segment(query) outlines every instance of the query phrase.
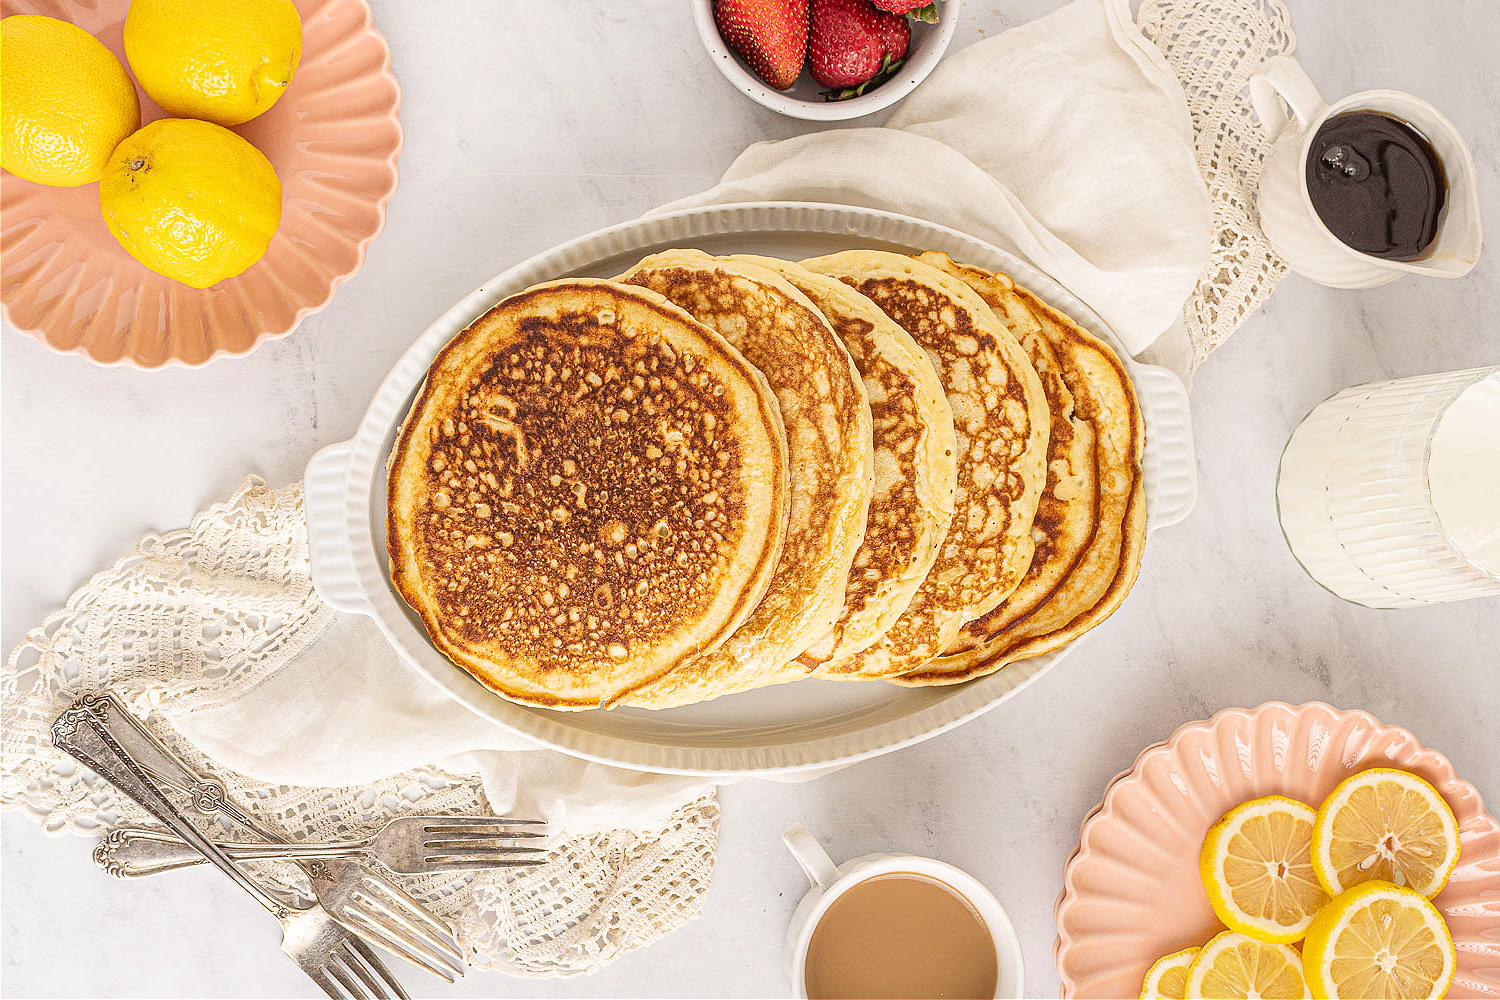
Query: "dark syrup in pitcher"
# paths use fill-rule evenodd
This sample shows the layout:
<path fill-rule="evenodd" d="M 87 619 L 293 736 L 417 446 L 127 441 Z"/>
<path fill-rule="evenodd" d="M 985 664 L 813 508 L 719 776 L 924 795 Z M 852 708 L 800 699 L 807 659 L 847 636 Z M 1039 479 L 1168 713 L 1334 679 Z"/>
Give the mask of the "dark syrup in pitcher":
<path fill-rule="evenodd" d="M 1410 260 L 1422 256 L 1435 240 L 1448 188 L 1441 161 L 1426 138 L 1407 122 L 1386 114 L 1357 110 L 1332 117 L 1315 133 L 1306 164 L 1306 183 L 1310 199 L 1321 220 L 1338 239 L 1355 250 L 1383 259 Z"/>

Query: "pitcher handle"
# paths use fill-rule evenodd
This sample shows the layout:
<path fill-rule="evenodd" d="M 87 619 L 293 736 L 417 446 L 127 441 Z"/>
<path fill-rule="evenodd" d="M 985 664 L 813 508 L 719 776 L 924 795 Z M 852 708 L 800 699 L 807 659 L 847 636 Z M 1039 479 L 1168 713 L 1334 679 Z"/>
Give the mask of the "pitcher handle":
<path fill-rule="evenodd" d="M 1263 63 L 1251 77 L 1248 83 L 1252 106 L 1263 128 L 1271 138 L 1276 139 L 1289 125 L 1288 110 L 1304 129 L 1322 114 L 1327 107 L 1313 82 L 1297 60 L 1290 56 L 1276 56 Z"/>
<path fill-rule="evenodd" d="M 812 883 L 821 890 L 828 890 L 840 877 L 839 870 L 811 832 L 803 824 L 797 823 L 788 828 L 783 835 L 784 842 L 794 858 Z"/>

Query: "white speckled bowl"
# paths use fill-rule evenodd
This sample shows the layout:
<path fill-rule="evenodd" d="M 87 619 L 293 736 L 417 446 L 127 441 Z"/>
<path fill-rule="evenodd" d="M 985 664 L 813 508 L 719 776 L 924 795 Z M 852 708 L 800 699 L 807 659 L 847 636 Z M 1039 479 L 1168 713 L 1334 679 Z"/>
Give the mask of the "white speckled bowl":
<path fill-rule="evenodd" d="M 931 73 L 950 43 L 959 17 L 961 0 L 940 0 L 938 24 L 911 21 L 911 40 L 906 60 L 893 77 L 861 96 L 837 102 L 825 101 L 821 95 L 824 88 L 815 81 L 806 69 L 793 87 L 785 91 L 776 91 L 759 78 L 725 43 L 714 21 L 712 0 L 693 0 L 694 16 L 700 36 L 714 64 L 730 83 L 757 103 L 789 117 L 815 121 L 840 121 L 862 117 L 892 106 L 908 94 Z"/>

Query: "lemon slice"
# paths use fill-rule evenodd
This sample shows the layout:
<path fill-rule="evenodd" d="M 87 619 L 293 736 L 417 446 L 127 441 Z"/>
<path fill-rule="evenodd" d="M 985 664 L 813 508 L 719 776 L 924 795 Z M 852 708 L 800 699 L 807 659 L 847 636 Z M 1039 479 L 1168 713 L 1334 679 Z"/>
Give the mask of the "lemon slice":
<path fill-rule="evenodd" d="M 1157 960 L 1149 969 L 1143 982 L 1140 1000 L 1184 1000 L 1188 970 L 1193 960 L 1199 952 L 1200 948 L 1189 948 L 1165 956 Z"/>
<path fill-rule="evenodd" d="M 1379 880 L 1411 888 L 1429 899 L 1439 894 L 1457 864 L 1460 848 L 1457 823 L 1451 808 L 1432 785 L 1410 772 L 1387 768 L 1376 768 L 1360 772 L 1340 783 L 1319 807 L 1312 836 L 1314 871 L 1329 895 L 1336 895 L 1362 883 Z"/>
<path fill-rule="evenodd" d="M 1303 951 L 1306 976 L 1319 998 L 1441 998 L 1452 982 L 1456 967 L 1456 950 L 1440 911 L 1425 897 L 1412 889 L 1372 880 L 1339 895 L 1319 912 L 1308 932 Z"/>
<path fill-rule="evenodd" d="M 1304 803 L 1282 796 L 1268 796 L 1249 800 L 1229 811 L 1207 832 L 1200 856 L 1200 875 L 1210 902 L 1219 919 L 1230 929 L 1262 941 L 1287 945 L 1301 939 L 1313 917 L 1328 899 L 1315 874 L 1311 859 L 1311 838 L 1316 811 Z"/>
<path fill-rule="evenodd" d="M 1190 965 L 1184 992 L 1185 998 L 1212 998 L 1216 1000 L 1260 998 L 1264 1000 L 1310 1000 L 1312 994 L 1303 975 L 1302 961 L 1296 950 L 1287 945 L 1262 942 L 1233 931 L 1226 931 L 1219 934 L 1202 947 Z"/>

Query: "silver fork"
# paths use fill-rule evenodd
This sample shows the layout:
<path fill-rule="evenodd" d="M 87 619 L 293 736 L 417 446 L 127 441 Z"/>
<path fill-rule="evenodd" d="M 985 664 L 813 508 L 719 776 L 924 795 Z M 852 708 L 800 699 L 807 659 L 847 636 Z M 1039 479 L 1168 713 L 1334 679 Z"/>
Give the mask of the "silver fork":
<path fill-rule="evenodd" d="M 332 919 L 320 904 L 296 908 L 271 895 L 218 851 L 148 777 L 144 769 L 118 741 L 93 707 L 76 703 L 55 721 L 52 731 L 53 743 L 113 784 L 195 848 L 279 920 L 283 929 L 282 950 L 330 997 L 340 1000 L 409 1000 L 405 991 L 367 944 Z"/>
<path fill-rule="evenodd" d="M 422 816 L 395 817 L 373 836 L 364 839 L 316 844 L 280 844 L 217 842 L 218 848 L 233 860 L 287 860 L 308 861 L 347 858 L 372 858 L 397 875 L 413 875 L 447 871 L 524 867 L 545 863 L 546 848 L 516 842 L 545 839 L 543 821 L 487 816 Z M 205 862 L 200 854 L 169 833 L 140 828 L 124 827 L 112 830 L 96 848 L 93 858 L 108 874 L 124 878 L 140 877 Z"/>
<path fill-rule="evenodd" d="M 334 862 L 299 862 L 308 875 L 313 893 L 328 915 L 368 942 L 452 983 L 464 973 L 464 955 L 451 928 L 430 914 L 425 907 L 389 879 L 354 861 Z M 250 817 L 227 797 L 223 784 L 210 776 L 195 774 L 111 694 L 103 691 L 83 696 L 74 706 L 89 709 L 153 782 L 186 794 L 197 811 L 206 815 L 220 813 L 269 843 L 281 844 L 280 838 Z"/>

